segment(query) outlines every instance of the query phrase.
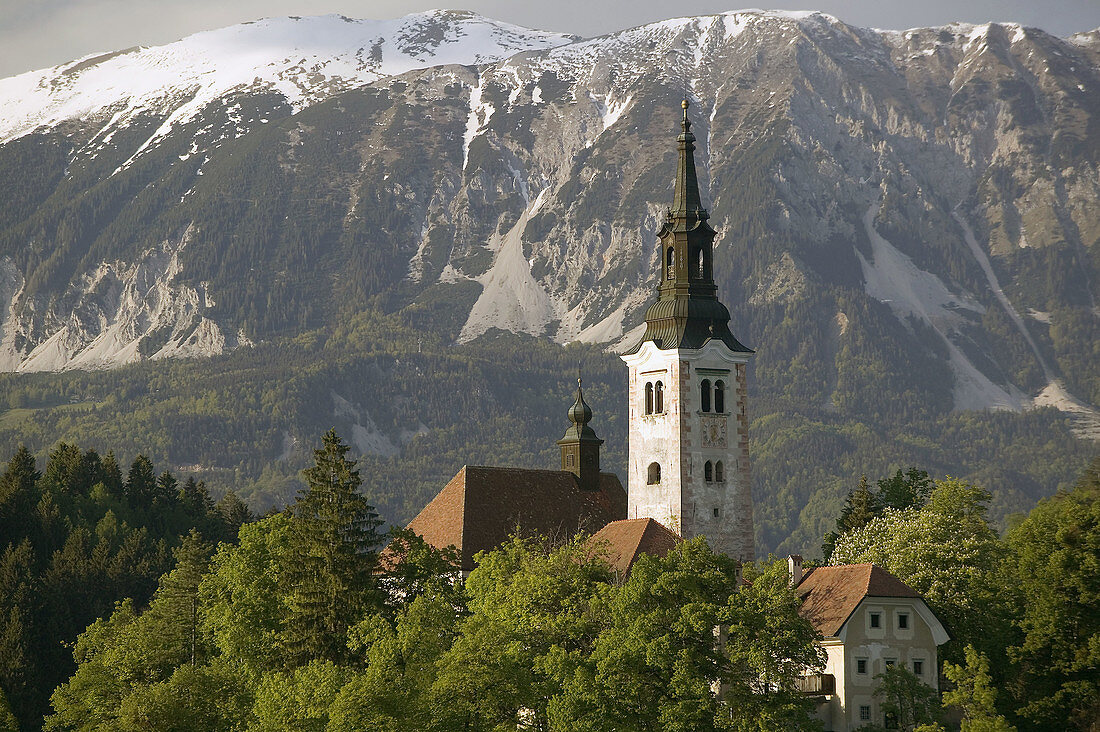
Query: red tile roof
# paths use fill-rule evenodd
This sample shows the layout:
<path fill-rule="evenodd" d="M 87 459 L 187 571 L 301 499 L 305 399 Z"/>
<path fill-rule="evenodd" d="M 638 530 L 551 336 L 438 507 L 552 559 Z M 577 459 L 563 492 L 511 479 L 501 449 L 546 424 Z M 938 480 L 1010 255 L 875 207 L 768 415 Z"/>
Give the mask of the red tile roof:
<path fill-rule="evenodd" d="M 862 600 L 868 597 L 893 597 L 920 598 L 920 594 L 884 569 L 872 564 L 859 564 L 821 567 L 810 569 L 796 588 L 802 602 L 800 614 L 811 622 L 824 637 L 831 637 L 837 634 Z"/>
<path fill-rule="evenodd" d="M 475 466 L 464 466 L 408 526 L 432 545 L 441 548 L 453 545 L 459 550 L 461 570 L 469 571 L 474 568 L 473 555 L 498 546 L 517 530 L 549 536 L 571 535 L 579 530 L 592 531 L 626 515 L 626 492 L 616 475 L 600 473 L 600 490 L 588 491 L 580 489 L 576 476 L 571 472 Z"/>
<path fill-rule="evenodd" d="M 651 518 L 611 521 L 590 538 L 589 543 L 593 548 L 593 552 L 603 553 L 608 562 L 615 571 L 623 575 L 628 574 L 631 567 L 640 554 L 646 554 L 663 557 L 681 541 L 680 537 L 662 524 Z"/>

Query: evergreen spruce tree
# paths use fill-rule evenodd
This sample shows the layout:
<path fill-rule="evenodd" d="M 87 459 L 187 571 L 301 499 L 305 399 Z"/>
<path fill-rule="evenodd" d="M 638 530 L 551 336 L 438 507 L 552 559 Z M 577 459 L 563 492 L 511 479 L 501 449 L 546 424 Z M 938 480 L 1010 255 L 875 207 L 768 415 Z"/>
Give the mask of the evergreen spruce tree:
<path fill-rule="evenodd" d="M 224 527 L 224 536 L 226 540 L 235 541 L 241 526 L 252 521 L 255 517 L 246 505 L 233 490 L 229 490 L 216 505 L 216 510 L 220 517 Z M 205 484 L 200 482 L 201 489 L 205 491 Z"/>
<path fill-rule="evenodd" d="M 877 481 L 878 491 L 876 497 L 880 506 L 902 510 L 912 507 L 920 508 L 926 503 L 931 493 L 933 485 L 929 474 L 925 471 L 911 467 L 904 473 L 899 469 L 894 476 Z"/>
<path fill-rule="evenodd" d="M 165 619 L 166 635 L 172 636 L 171 641 L 183 649 L 188 664 L 194 666 L 202 659 L 199 625 L 199 586 L 204 575 L 208 570 L 213 546 L 203 541 L 198 531 L 193 528 L 173 552 L 176 562 L 175 569 L 163 577 L 154 601 L 156 609 Z"/>
<path fill-rule="evenodd" d="M 156 478 L 154 469 L 150 460 L 143 455 L 138 455 L 132 464 L 128 474 L 125 489 L 126 496 L 134 509 L 147 510 L 151 507 L 156 488 Z"/>
<path fill-rule="evenodd" d="M 58 494 L 79 494 L 87 490 L 81 491 L 83 480 L 83 454 L 77 445 L 61 442 L 49 453 L 43 479 L 43 491 L 52 491 Z"/>
<path fill-rule="evenodd" d="M 19 540 L 28 535 L 28 518 L 31 514 L 38 499 L 36 484 L 40 476 L 36 469 L 35 458 L 22 444 L 9 461 L 6 469 L 0 479 L 0 551 L 9 543 L 18 544 Z"/>
<path fill-rule="evenodd" d="M 308 486 L 300 495 L 292 511 L 290 546 L 281 578 L 290 609 L 282 639 L 286 663 L 290 668 L 316 660 L 326 660 L 339 663 L 347 658 L 347 630 L 369 612 L 381 608 L 381 596 L 373 576 L 381 540 L 378 530 L 381 523 L 374 510 L 358 492 L 361 480 L 354 461 L 347 459 L 348 448 L 331 428 L 322 438 L 322 447 L 315 451 L 315 465 L 303 472 Z"/>
<path fill-rule="evenodd" d="M 840 515 L 836 521 L 836 530 L 825 535 L 822 549 L 825 563 L 829 562 L 837 542 L 844 534 L 864 526 L 881 513 L 881 508 L 877 497 L 870 488 L 866 474 L 862 474 L 858 487 L 848 493 Z"/>
<path fill-rule="evenodd" d="M 103 458 L 101 462 L 101 481 L 107 487 L 109 495 L 120 500 L 123 496 L 124 483 L 122 473 L 118 462 L 113 450 L 109 450 Z"/>

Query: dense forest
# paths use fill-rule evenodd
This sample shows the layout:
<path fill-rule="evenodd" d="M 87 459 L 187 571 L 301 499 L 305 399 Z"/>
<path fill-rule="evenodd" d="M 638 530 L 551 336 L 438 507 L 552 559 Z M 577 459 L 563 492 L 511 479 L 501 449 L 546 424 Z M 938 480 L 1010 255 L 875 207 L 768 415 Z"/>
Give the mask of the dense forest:
<path fill-rule="evenodd" d="M 799 601 L 788 585 L 785 563 L 771 560 L 741 567 L 695 538 L 662 557 L 642 556 L 626 578 L 609 570 L 600 548 L 582 536 L 553 542 L 524 534 L 478 557 L 478 567 L 463 581 L 456 574 L 454 551 L 434 549 L 402 529 L 385 534 L 378 514 L 362 494 L 360 470 L 336 432 L 328 431 L 303 475 L 305 487 L 285 510 L 251 522 L 231 496 L 215 507 L 193 480 L 180 487 L 169 473 L 157 478 L 147 459 L 138 458 L 124 480 L 113 458 L 64 446 L 38 475 L 30 453 L 18 451 L 0 478 L 2 517 L 33 533 L 9 544 L 0 580 L 10 582 L 12 556 L 44 542 L 41 515 L 54 514 L 70 533 L 111 534 L 104 526 L 141 525 L 139 543 L 155 544 L 133 584 L 110 584 L 69 569 L 71 581 L 54 584 L 55 614 L 71 611 L 69 633 L 26 635 L 20 657 L 4 651 L 3 704 L 9 728 L 38 729 L 28 679 L 12 673 L 44 653 L 73 655 L 51 698 L 46 730 L 186 730 L 815 730 L 812 699 L 799 692 L 798 678 L 823 664 L 812 626 L 798 615 Z M 880 680 L 878 695 L 903 729 L 938 730 L 961 718 L 963 730 L 1092 730 L 1100 705 L 1097 649 L 1100 639 L 1100 462 L 1097 458 L 1073 486 L 1018 517 L 1003 539 L 988 520 L 989 491 L 954 478 L 933 479 L 923 470 L 900 471 L 851 490 L 824 548 L 831 563 L 875 561 L 918 589 L 952 634 L 942 651 L 947 686 L 941 699 L 902 668 L 890 669 Z M 34 605 L 48 595 L 30 588 L 62 571 L 47 569 L 29 577 L 4 617 L 49 616 Z M 53 552 L 53 565 L 79 564 L 70 550 Z"/>
<path fill-rule="evenodd" d="M 23 729 L 36 729 L 48 708 L 50 691 L 75 671 L 71 646 L 92 620 L 111 614 L 116 602 L 123 599 L 139 607 L 147 605 L 162 575 L 171 568 L 184 536 L 202 536 L 212 541 L 235 541 L 238 528 L 252 517 L 245 505 L 230 491 L 215 505 L 203 483 L 191 477 L 181 483 L 169 470 L 158 475 L 151 460 L 140 454 L 125 473 L 112 451 L 103 455 L 63 442 L 50 451 L 44 470 L 39 472 L 34 457 L 24 448 L 17 449 L 0 478 L 0 685 L 5 699 L 0 714 L 0 729 L 4 729 L 4 714 L 13 715 Z"/>

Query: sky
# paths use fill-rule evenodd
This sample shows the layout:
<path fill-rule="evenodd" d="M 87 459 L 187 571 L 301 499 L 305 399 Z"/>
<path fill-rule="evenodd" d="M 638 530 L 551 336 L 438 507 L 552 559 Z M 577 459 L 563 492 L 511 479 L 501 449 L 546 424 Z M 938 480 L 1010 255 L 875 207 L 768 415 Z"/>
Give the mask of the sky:
<path fill-rule="evenodd" d="M 431 8 L 446 7 L 468 9 L 496 19 L 538 29 L 566 32 L 588 37 L 671 17 L 710 14 L 745 7 L 706 0 L 507 0 L 456 0 L 452 6 L 441 0 L 422 2 L 383 0 L 0 0 L 0 78 L 63 63 L 92 53 L 171 42 L 192 33 L 270 16 L 340 13 L 355 18 L 392 18 Z M 804 0 L 781 7 L 791 10 L 822 10 L 856 26 L 897 29 L 962 22 L 1012 21 L 1038 27 L 1059 36 L 1100 27 L 1100 0 Z"/>

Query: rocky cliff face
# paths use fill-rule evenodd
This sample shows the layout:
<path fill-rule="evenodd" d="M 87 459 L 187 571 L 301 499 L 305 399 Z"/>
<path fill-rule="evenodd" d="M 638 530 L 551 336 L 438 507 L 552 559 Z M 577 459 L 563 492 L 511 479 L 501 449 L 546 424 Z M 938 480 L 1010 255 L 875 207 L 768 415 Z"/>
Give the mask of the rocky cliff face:
<path fill-rule="evenodd" d="M 655 229 L 670 198 L 679 100 L 687 95 L 699 140 L 698 160 L 716 230 L 716 278 L 738 334 L 758 351 L 756 387 L 846 413 L 890 409 L 921 415 L 959 408 L 1020 410 L 1048 403 L 1075 413 L 1082 431 L 1095 431 L 1100 400 L 1098 279 L 1100 264 L 1100 43 L 1096 31 L 1062 39 L 1015 25 L 957 25 L 901 32 L 858 29 L 820 13 L 744 12 L 671 20 L 585 41 L 509 27 L 464 13 L 438 12 L 378 25 L 335 18 L 266 21 L 199 35 L 159 49 L 136 49 L 0 81 L 0 169 L 8 173 L 0 225 L 0 293 L 5 315 L 0 367 L 15 370 L 110 366 L 141 358 L 207 354 L 319 325 L 349 305 L 436 308 L 435 328 L 462 343 L 498 330 L 615 346 L 635 333 L 656 278 Z"/>

